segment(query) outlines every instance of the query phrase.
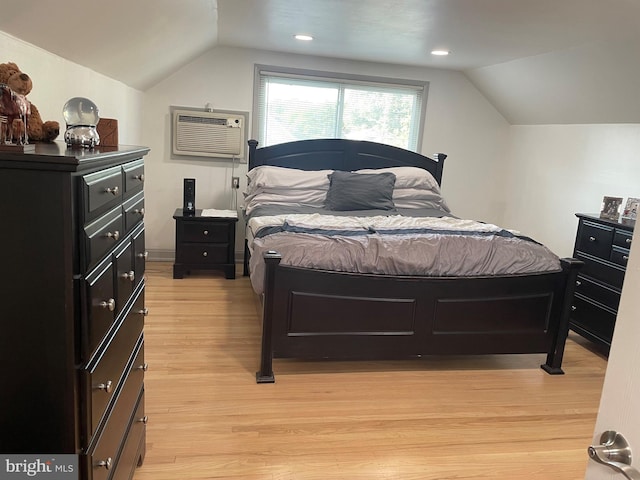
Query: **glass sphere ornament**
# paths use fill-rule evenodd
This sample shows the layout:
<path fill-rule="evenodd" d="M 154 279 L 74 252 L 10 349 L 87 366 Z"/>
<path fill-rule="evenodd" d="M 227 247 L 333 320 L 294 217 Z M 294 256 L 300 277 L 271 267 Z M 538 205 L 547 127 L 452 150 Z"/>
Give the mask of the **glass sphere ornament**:
<path fill-rule="evenodd" d="M 99 120 L 99 112 L 95 103 L 88 99 L 83 97 L 74 97 L 67 101 L 63 108 L 63 114 L 67 127 L 64 137 L 67 145 L 89 148 L 99 145 L 100 139 L 96 127 Z"/>

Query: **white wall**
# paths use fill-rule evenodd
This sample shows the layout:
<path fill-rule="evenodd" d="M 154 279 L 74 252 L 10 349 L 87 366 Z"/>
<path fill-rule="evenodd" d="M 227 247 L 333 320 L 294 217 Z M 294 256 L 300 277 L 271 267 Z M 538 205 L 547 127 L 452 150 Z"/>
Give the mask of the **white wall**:
<path fill-rule="evenodd" d="M 131 88 L 118 81 L 114 80 L 34 46 L 0 31 L 0 51 L 2 55 L 0 63 L 14 62 L 33 79 L 33 90 L 28 96 L 29 100 L 36 105 L 44 121 L 51 120 L 60 122 L 61 131 L 57 141 L 62 141 L 65 127 L 62 111 L 64 105 L 70 98 L 79 96 L 89 98 L 98 106 L 100 116 L 107 118 L 114 118 L 118 119 L 119 143 L 136 145 L 141 144 L 142 92 Z"/>
<path fill-rule="evenodd" d="M 502 193 L 503 179 L 501 167 L 508 143 L 509 127 L 504 119 L 460 72 L 423 68 L 349 61 L 226 47 L 216 47 L 147 91 L 144 101 L 143 143 L 152 149 L 151 159 L 146 166 L 146 242 L 152 258 L 169 257 L 173 254 L 175 234 L 174 210 L 182 205 L 182 178 L 196 177 L 196 208 L 230 208 L 232 192 L 230 186 L 232 170 L 229 162 L 198 160 L 171 160 L 169 106 L 203 107 L 210 101 L 214 109 L 223 110 L 252 111 L 254 63 L 376 76 L 416 79 L 430 82 L 422 153 L 444 152 L 450 155 L 445 164 L 443 190 L 453 210 L 459 215 L 499 223 L 505 206 Z M 245 182 L 246 165 L 236 166 L 235 175 Z M 236 250 L 240 251 L 243 231 L 240 223 Z"/>
<path fill-rule="evenodd" d="M 505 163 L 508 175 L 504 197 L 507 203 L 504 218 L 504 226 L 517 229 L 543 243 L 560 256 L 571 256 L 573 249 L 577 224 L 575 213 L 599 213 L 603 196 L 634 197 L 640 197 L 640 124 L 615 124 L 611 125 L 571 125 L 511 126 L 509 148 Z"/>

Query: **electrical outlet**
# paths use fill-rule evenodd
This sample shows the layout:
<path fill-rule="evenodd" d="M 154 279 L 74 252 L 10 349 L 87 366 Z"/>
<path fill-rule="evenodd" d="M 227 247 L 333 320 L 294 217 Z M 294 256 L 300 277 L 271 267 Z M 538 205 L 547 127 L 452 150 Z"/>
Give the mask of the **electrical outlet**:
<path fill-rule="evenodd" d="M 232 188 L 235 189 L 239 189 L 240 185 L 239 184 L 239 177 L 232 177 Z"/>

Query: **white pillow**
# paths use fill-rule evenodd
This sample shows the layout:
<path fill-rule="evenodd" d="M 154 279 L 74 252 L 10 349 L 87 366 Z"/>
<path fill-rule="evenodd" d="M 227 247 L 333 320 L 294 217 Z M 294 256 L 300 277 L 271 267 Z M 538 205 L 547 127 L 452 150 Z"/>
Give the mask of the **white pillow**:
<path fill-rule="evenodd" d="M 444 199 L 439 192 L 420 188 L 401 188 L 399 189 L 394 189 L 392 199 L 396 208 L 430 208 L 442 210 L 450 214 L 450 210 Z"/>
<path fill-rule="evenodd" d="M 276 204 L 286 206 L 309 206 L 319 208 L 323 208 L 326 198 L 327 192 L 319 189 L 302 189 L 280 188 L 256 188 L 251 194 L 245 195 L 245 210 L 248 215 L 256 206 L 267 204 Z"/>
<path fill-rule="evenodd" d="M 328 191 L 330 183 L 328 175 L 334 170 L 324 170 L 308 171 L 296 169 L 272 166 L 260 166 L 250 170 L 247 174 L 248 181 L 247 194 L 252 194 L 256 189 L 263 188 L 273 188 L 300 189 L 319 190 Z"/>
<path fill-rule="evenodd" d="M 390 172 L 396 175 L 395 188 L 401 189 L 404 188 L 422 188 L 439 192 L 440 190 L 437 182 L 431 173 L 419 167 L 403 166 L 405 167 L 394 167 L 375 169 L 364 169 L 355 171 L 355 173 L 377 173 Z"/>

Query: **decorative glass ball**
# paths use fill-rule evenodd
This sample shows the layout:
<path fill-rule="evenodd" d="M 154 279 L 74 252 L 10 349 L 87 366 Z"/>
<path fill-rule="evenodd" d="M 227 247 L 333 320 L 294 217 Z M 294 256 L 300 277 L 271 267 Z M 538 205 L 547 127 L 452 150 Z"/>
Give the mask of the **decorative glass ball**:
<path fill-rule="evenodd" d="M 83 125 L 90 126 L 96 126 L 99 120 L 99 114 L 98 107 L 89 99 L 81 97 L 74 97 L 66 102 L 63 108 L 63 113 L 67 126 Z"/>

